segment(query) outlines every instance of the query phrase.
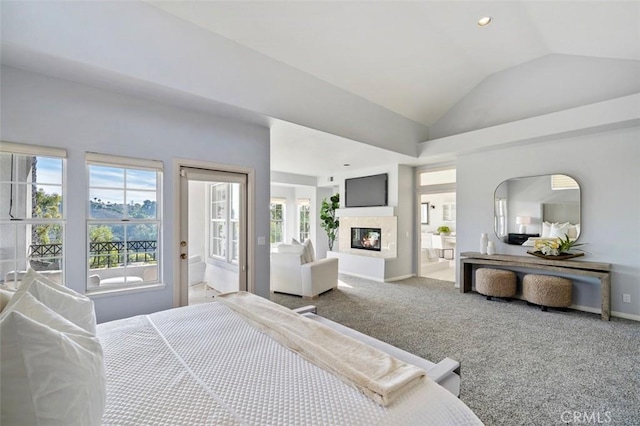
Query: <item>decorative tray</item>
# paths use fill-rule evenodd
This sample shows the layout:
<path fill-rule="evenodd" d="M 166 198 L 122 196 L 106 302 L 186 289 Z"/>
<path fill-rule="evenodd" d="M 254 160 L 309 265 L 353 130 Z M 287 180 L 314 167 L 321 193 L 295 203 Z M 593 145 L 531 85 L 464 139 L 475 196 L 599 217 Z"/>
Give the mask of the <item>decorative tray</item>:
<path fill-rule="evenodd" d="M 585 254 L 581 252 L 577 253 L 564 253 L 557 255 L 546 255 L 539 251 L 527 251 L 527 253 L 544 259 L 551 260 L 564 260 L 582 256 Z"/>

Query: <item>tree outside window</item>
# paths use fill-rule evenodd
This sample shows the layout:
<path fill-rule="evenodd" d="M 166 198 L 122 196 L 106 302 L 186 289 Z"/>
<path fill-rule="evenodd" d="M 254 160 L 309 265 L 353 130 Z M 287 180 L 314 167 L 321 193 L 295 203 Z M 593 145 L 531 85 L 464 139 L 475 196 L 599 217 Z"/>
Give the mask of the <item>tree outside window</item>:
<path fill-rule="evenodd" d="M 161 223 L 160 206 L 161 168 L 153 169 L 142 159 L 138 167 L 135 159 L 106 156 L 94 154 L 88 160 L 89 190 L 87 230 L 88 242 L 88 276 L 100 276 L 100 287 L 123 288 L 159 282 L 159 263 Z M 98 290 L 89 286 L 87 290 Z"/>
<path fill-rule="evenodd" d="M 284 242 L 284 228 L 285 206 L 285 200 L 273 199 L 272 198 L 270 206 L 270 215 L 271 219 L 270 224 L 270 242 L 272 245 L 282 243 Z"/>
<path fill-rule="evenodd" d="M 37 270 L 59 271 L 49 277 L 64 285 L 63 268 L 64 229 L 65 221 L 63 204 L 64 196 L 64 159 L 66 154 L 63 150 L 8 143 L 3 143 L 0 160 L 0 282 L 16 284 L 28 267 Z"/>

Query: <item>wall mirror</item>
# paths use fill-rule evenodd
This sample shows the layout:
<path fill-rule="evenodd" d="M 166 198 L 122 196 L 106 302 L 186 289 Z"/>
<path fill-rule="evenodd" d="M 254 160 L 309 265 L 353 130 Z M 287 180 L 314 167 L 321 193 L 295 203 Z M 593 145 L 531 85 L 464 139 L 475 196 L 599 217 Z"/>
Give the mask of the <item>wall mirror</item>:
<path fill-rule="evenodd" d="M 578 182 L 572 177 L 562 174 L 512 178 L 500 183 L 495 191 L 494 198 L 495 214 L 494 212 L 495 234 L 500 240 L 508 244 L 529 246 L 533 246 L 536 238 L 568 237 L 572 239 L 578 239 L 581 231 L 581 191 Z"/>

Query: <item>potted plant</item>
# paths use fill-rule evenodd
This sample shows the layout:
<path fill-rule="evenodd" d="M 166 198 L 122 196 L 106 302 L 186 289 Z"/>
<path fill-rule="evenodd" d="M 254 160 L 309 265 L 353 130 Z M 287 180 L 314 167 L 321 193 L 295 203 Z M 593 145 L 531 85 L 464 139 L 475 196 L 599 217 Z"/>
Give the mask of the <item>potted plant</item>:
<path fill-rule="evenodd" d="M 444 225 L 437 227 L 437 233 L 441 235 L 449 235 L 451 231 L 449 227 Z"/>
<path fill-rule="evenodd" d="M 329 200 L 323 199 L 320 212 L 321 226 L 327 232 L 329 250 L 333 250 L 333 244 L 336 238 L 339 225 L 339 221 L 335 215 L 335 210 L 339 208 L 339 194 L 337 193 L 330 197 Z"/>

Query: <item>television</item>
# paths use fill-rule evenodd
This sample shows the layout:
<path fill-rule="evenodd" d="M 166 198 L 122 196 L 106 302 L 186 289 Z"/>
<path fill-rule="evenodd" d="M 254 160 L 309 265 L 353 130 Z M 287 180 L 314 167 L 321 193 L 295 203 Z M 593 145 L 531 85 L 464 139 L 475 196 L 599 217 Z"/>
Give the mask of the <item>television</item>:
<path fill-rule="evenodd" d="M 386 173 L 377 175 L 345 179 L 345 207 L 363 207 L 384 206 L 388 206 L 388 176 Z"/>

